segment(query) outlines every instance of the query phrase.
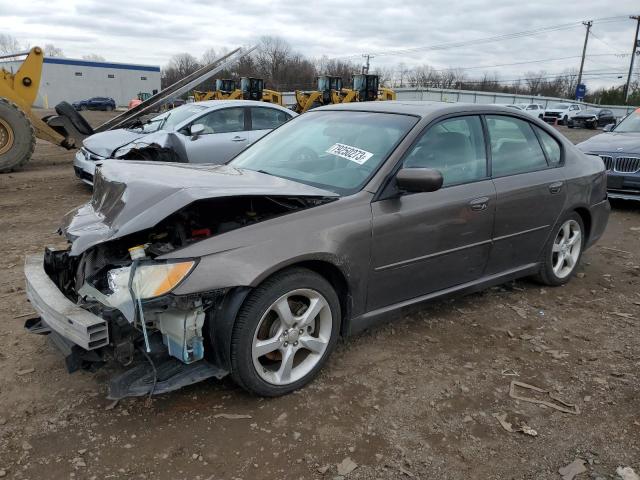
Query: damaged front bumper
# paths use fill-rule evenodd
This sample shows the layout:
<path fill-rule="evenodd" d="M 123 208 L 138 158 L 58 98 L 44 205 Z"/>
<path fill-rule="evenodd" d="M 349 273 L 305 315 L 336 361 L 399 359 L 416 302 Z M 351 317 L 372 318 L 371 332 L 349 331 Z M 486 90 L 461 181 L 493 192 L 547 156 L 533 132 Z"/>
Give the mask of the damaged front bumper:
<path fill-rule="evenodd" d="M 32 255 L 27 257 L 25 262 L 26 294 L 32 306 L 46 325 L 58 334 L 86 350 L 94 350 L 109 344 L 109 329 L 105 320 L 73 303 L 61 292 L 44 270 L 43 259 L 41 255 Z"/>
<path fill-rule="evenodd" d="M 143 322 L 149 331 L 148 337 L 105 299 L 91 298 L 89 289 L 87 297 L 79 298 L 78 304 L 67 298 L 47 272 L 44 262 L 56 252 L 48 250 L 44 261 L 41 255 L 27 256 L 25 263 L 26 290 L 27 296 L 38 316 L 26 321 L 25 327 L 32 333 L 49 335 L 52 344 L 63 353 L 68 370 L 72 372 L 81 368 L 94 369 L 112 361 L 130 368 L 112 378 L 109 385 L 109 398 L 118 399 L 123 397 L 165 393 L 212 377 L 223 378 L 227 371 L 204 360 L 204 340 L 202 330 L 205 319 L 205 314 L 201 298 L 174 299 L 166 298 L 156 299 L 139 305 L 144 312 Z"/>

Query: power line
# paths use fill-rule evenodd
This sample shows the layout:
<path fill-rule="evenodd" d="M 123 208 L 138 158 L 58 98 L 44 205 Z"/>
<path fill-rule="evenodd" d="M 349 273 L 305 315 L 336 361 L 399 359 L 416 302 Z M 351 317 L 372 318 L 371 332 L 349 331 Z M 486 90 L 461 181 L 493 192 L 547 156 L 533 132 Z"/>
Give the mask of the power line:
<path fill-rule="evenodd" d="M 591 32 L 591 36 L 592 36 L 605 45 L 611 49 L 611 51 L 615 53 L 616 54 L 621 54 L 623 53 L 618 50 L 617 50 L 607 42 L 594 33 L 592 29 Z"/>
<path fill-rule="evenodd" d="M 371 52 L 371 54 L 377 56 L 400 55 L 422 51 L 444 50 L 482 43 L 487 43 L 491 42 L 531 36 L 579 27 L 582 22 L 573 22 L 563 24 L 541 27 L 535 29 L 498 35 L 494 36 L 459 42 L 454 42 L 394 50 Z M 622 16 L 614 16 L 612 17 L 604 17 L 592 20 L 600 24 L 619 22 L 628 17 Z M 362 54 L 352 54 L 333 58 L 353 58 L 360 57 Z"/>

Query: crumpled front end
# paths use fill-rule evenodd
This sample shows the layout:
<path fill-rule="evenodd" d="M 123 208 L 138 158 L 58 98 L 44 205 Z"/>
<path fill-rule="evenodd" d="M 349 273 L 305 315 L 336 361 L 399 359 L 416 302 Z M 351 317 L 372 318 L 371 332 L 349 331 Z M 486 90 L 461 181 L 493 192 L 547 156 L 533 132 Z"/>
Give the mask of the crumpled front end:
<path fill-rule="evenodd" d="M 177 253 L 197 242 L 212 240 L 228 232 L 334 200 L 323 191 L 254 172 L 245 172 L 227 167 L 208 169 L 159 165 L 154 173 L 134 163 L 124 167 L 124 162 L 112 161 L 97 173 L 92 201 L 67 214 L 59 231 L 68 241 L 67 249 L 46 249 L 44 256 L 27 257 L 25 268 L 28 296 L 40 317 L 27 322 L 27 328 L 34 333 L 46 333 L 64 353 L 69 369 L 92 368 L 114 361 L 131 369 L 111 382 L 111 398 L 171 390 L 213 376 L 224 377 L 228 363 L 216 348 L 211 325 L 230 292 L 245 285 L 232 284 L 218 289 L 178 295 L 173 291 L 187 281 L 200 262 L 200 258 L 183 258 Z M 215 247 L 211 247 L 206 254 L 215 255 Z"/>
<path fill-rule="evenodd" d="M 88 252 L 78 258 L 69 256 L 69 250 L 46 249 L 44 257 L 36 255 L 27 257 L 25 265 L 28 298 L 40 317 L 26 321 L 26 327 L 34 333 L 49 334 L 52 341 L 64 354 L 68 370 L 73 371 L 83 368 L 93 370 L 105 364 L 117 364 L 130 369 L 112 379 L 110 386 L 110 398 L 165 392 L 213 376 L 220 378 L 228 373 L 205 360 L 205 336 L 203 331 L 208 311 L 226 292 L 218 291 L 183 297 L 171 295 L 171 291 L 194 266 L 196 261 L 174 262 L 157 262 L 152 259 L 139 257 L 127 263 L 118 257 L 109 257 L 107 252 Z M 164 378 L 158 378 L 159 372 L 164 374 Z"/>

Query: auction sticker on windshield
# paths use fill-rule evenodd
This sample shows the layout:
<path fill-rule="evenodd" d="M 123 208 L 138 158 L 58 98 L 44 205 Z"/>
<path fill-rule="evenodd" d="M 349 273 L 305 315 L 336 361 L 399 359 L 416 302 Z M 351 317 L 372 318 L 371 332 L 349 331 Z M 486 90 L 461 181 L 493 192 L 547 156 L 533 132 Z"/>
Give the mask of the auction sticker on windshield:
<path fill-rule="evenodd" d="M 373 153 L 351 146 L 339 143 L 336 143 L 328 149 L 325 153 L 326 153 L 338 156 L 354 162 L 360 165 L 364 164 L 367 160 L 373 156 Z"/>

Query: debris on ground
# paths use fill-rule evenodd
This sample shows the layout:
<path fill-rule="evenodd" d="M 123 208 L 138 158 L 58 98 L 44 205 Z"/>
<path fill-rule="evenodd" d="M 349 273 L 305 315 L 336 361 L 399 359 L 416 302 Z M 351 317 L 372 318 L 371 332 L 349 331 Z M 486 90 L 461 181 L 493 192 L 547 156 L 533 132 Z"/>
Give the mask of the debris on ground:
<path fill-rule="evenodd" d="M 505 413 L 494 413 L 492 417 L 496 418 L 505 431 L 512 433 L 520 432 L 530 436 L 537 436 L 538 432 L 532 428 L 527 425 L 523 419 L 516 417 L 512 418 L 508 418 L 508 415 Z"/>
<path fill-rule="evenodd" d="M 640 480 L 640 476 L 630 467 L 625 467 L 619 466 L 616 470 L 616 474 L 623 480 Z"/>
<path fill-rule="evenodd" d="M 346 457 L 343 461 L 337 464 L 337 473 L 341 476 L 345 476 L 349 474 L 359 466 L 349 457 Z"/>
<path fill-rule="evenodd" d="M 578 475 L 587 471 L 584 460 L 577 457 L 574 461 L 564 467 L 559 468 L 558 472 L 562 477 L 563 480 L 572 480 Z"/>
<path fill-rule="evenodd" d="M 576 415 L 580 413 L 579 408 L 574 404 L 568 403 L 554 396 L 549 390 L 545 390 L 535 386 L 521 382 L 516 381 L 512 381 L 510 387 L 509 396 L 517 400 L 543 405 L 565 413 L 576 414 Z M 544 400 L 540 400 L 535 398 L 520 396 L 516 394 L 516 389 L 518 387 L 546 395 L 557 403 Z"/>
<path fill-rule="evenodd" d="M 16 375 L 21 376 L 22 376 L 35 372 L 35 368 L 28 368 L 24 369 L 16 371 Z"/>
<path fill-rule="evenodd" d="M 233 420 L 236 419 L 251 419 L 252 417 L 251 415 L 241 414 L 233 414 L 221 413 L 219 414 L 213 415 L 213 418 L 221 418 Z"/>

